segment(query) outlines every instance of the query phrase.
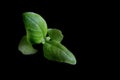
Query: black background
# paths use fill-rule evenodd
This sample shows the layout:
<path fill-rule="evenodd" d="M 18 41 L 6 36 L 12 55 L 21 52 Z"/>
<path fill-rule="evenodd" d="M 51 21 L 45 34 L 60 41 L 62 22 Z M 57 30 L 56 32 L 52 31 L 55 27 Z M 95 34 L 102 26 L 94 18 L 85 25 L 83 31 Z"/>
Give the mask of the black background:
<path fill-rule="evenodd" d="M 104 59 L 103 55 L 106 55 L 101 51 L 105 49 L 106 44 L 103 45 L 105 39 L 107 34 L 103 34 L 106 30 L 107 22 L 108 24 L 109 15 L 110 14 L 106 11 L 110 9 L 104 4 L 100 4 L 100 2 L 96 2 L 96 3 L 84 1 L 85 2 L 79 1 L 70 1 L 54 0 L 56 1 L 50 0 L 36 0 L 32 1 L 28 0 L 23 0 L 25 1 L 14 1 L 10 3 L 8 2 L 4 5 L 4 11 L 2 11 L 2 14 L 6 16 L 1 20 L 5 21 L 4 26 L 8 26 L 7 27 L 3 27 L 3 30 L 7 30 L 9 32 L 4 35 L 5 43 L 4 45 L 5 49 L 9 48 L 8 52 L 5 52 L 8 54 L 4 57 L 3 61 L 5 61 L 4 64 L 8 64 L 9 67 L 6 68 L 12 67 L 16 74 L 22 72 L 23 76 L 27 75 L 27 74 L 31 76 L 35 75 L 39 77 L 47 76 L 45 78 L 50 75 L 51 75 L 51 80 L 55 76 L 56 76 L 63 79 L 64 77 L 69 78 L 69 77 L 78 78 L 93 78 L 96 76 L 100 76 L 98 77 L 104 76 L 105 72 L 107 71 L 102 71 L 107 68 L 102 64 L 107 64 L 102 60 Z M 56 28 L 61 30 L 64 36 L 62 43 L 64 45 L 75 55 L 77 60 L 77 64 L 73 66 L 68 64 L 61 63 L 50 61 L 44 58 L 42 49 L 42 45 L 36 46 L 36 48 L 40 50 L 37 54 L 30 56 L 25 56 L 21 54 L 18 50 L 18 45 L 21 38 L 25 33 L 24 25 L 22 19 L 22 13 L 27 12 L 29 12 L 28 11 L 37 13 L 41 15 L 46 21 L 48 25 L 48 28 Z M 10 35 L 9 38 L 5 36 L 9 35 Z"/>

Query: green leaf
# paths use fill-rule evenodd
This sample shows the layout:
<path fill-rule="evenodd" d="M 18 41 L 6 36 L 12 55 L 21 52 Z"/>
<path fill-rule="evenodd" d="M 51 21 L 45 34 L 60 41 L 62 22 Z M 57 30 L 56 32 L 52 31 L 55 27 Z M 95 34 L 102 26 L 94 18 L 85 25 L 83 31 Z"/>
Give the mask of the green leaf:
<path fill-rule="evenodd" d="M 47 25 L 44 19 L 38 14 L 31 12 L 27 12 L 23 13 L 23 20 L 24 22 L 27 35 L 27 39 L 30 40 L 31 43 L 34 44 L 38 44 L 42 42 L 43 40 L 44 42 L 43 38 L 46 36 L 47 32 Z"/>
<path fill-rule="evenodd" d="M 27 55 L 34 54 L 38 51 L 37 50 L 33 48 L 31 43 L 27 40 L 26 36 L 23 36 L 18 46 L 18 50 L 21 52 L 23 53 L 21 54 Z"/>
<path fill-rule="evenodd" d="M 54 41 L 61 42 L 63 39 L 63 35 L 61 31 L 57 29 L 48 29 L 48 34 L 51 39 L 52 40 L 56 40 Z"/>
<path fill-rule="evenodd" d="M 71 52 L 64 46 L 60 43 L 55 41 L 48 41 L 43 45 L 43 49 L 45 58 L 47 58 L 49 60 L 61 62 L 67 63 L 73 65 L 77 64 L 76 63 L 76 59 L 74 55 L 71 53 L 73 52 Z"/>

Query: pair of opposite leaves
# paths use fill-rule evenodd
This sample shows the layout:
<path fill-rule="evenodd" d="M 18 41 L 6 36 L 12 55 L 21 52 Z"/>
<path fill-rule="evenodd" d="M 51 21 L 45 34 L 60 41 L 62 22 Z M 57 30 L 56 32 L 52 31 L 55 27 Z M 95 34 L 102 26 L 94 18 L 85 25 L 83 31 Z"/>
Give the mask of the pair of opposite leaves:
<path fill-rule="evenodd" d="M 43 50 L 45 58 L 47 58 L 49 60 L 61 62 L 67 63 L 73 65 L 77 64 L 76 63 L 76 59 L 74 55 L 64 46 L 61 44 L 62 38 L 63 40 L 63 35 L 61 31 L 57 29 L 47 29 L 47 25 L 44 19 L 38 14 L 31 12 L 27 12 L 23 13 L 23 19 L 25 26 L 26 31 L 26 35 L 22 37 L 22 38 L 19 44 L 18 49 L 21 52 L 25 55 L 35 54 L 37 51 L 38 50 L 34 49 L 32 45 L 37 44 L 38 44 L 42 43 L 43 45 Z"/>

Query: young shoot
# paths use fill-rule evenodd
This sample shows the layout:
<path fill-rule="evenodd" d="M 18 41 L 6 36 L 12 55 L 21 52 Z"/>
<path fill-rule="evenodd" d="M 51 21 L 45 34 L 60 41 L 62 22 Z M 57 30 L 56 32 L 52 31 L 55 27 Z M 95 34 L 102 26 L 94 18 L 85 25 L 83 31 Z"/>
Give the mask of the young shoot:
<path fill-rule="evenodd" d="M 27 35 L 24 35 L 20 41 L 19 46 L 18 44 L 18 49 L 21 53 L 25 55 L 29 55 L 37 53 L 38 50 L 34 49 L 33 45 L 36 44 L 43 44 L 43 48 L 44 56 L 46 59 L 54 61 L 61 62 L 73 65 L 77 64 L 76 63 L 76 59 L 72 52 L 68 50 L 65 46 L 61 44 L 62 39 L 63 41 L 63 36 L 62 31 L 61 31 L 58 29 L 51 29 L 53 28 L 48 29 L 46 21 L 38 14 L 33 12 L 26 12 L 24 13 L 23 14 L 23 21 L 25 26 L 26 34 Z"/>

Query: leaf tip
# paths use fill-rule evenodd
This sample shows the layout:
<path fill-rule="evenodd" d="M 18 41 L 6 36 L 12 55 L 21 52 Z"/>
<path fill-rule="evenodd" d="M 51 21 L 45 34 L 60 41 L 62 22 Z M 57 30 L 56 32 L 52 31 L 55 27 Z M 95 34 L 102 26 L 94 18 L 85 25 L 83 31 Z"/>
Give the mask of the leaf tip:
<path fill-rule="evenodd" d="M 77 63 L 77 61 L 75 57 L 74 59 L 64 62 L 71 65 L 76 65 Z"/>

